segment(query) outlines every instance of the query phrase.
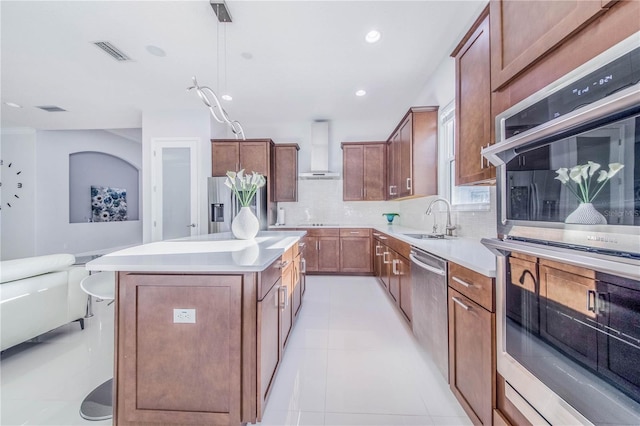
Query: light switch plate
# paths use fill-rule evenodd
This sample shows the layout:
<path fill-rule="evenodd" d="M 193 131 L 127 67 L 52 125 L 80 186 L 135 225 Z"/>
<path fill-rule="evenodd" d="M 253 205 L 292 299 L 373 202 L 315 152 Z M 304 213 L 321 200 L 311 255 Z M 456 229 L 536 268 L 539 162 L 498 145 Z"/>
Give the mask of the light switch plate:
<path fill-rule="evenodd" d="M 180 308 L 182 309 L 173 309 L 173 323 L 196 323 L 196 309 L 186 309 Z"/>

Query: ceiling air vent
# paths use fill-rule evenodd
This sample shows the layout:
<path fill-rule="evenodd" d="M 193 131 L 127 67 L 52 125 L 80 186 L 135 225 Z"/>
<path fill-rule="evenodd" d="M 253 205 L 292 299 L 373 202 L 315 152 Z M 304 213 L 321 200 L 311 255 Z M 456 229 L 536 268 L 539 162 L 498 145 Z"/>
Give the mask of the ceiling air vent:
<path fill-rule="evenodd" d="M 48 112 L 65 112 L 66 110 L 57 106 L 35 106 L 38 108 Z"/>
<path fill-rule="evenodd" d="M 95 45 L 113 58 L 118 61 L 131 61 L 131 58 L 124 53 L 112 44 L 106 41 L 99 41 L 92 43 Z"/>

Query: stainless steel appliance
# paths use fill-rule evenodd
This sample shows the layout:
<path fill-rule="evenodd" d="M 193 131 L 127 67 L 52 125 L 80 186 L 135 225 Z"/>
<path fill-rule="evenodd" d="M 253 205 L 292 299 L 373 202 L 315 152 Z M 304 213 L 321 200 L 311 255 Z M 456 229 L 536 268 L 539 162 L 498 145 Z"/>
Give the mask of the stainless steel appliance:
<path fill-rule="evenodd" d="M 497 371 L 506 379 L 506 397 L 535 424 L 640 424 L 640 262 L 640 34 L 636 34 L 495 118 L 500 132 L 496 144 L 482 152 L 497 168 L 498 202 L 498 238 L 481 241 L 496 254 Z M 591 163 L 601 164 L 601 171 L 611 170 L 611 163 L 624 165 L 591 202 L 604 219 L 599 224 L 577 223 L 568 217 L 578 204 L 578 197 L 573 195 L 558 170 Z M 584 184 L 577 191 L 589 191 L 584 185 L 589 179 L 590 168 L 584 174 L 572 176 Z M 590 183 L 597 185 L 598 171 Z"/>
<path fill-rule="evenodd" d="M 208 182 L 209 229 L 209 233 L 231 232 L 231 222 L 238 212 L 241 206 L 232 191 L 224 183 L 227 177 L 209 177 Z M 265 231 L 268 227 L 268 221 L 267 210 L 268 206 L 267 193 L 267 183 L 264 186 L 258 189 L 250 207 L 260 222 L 260 229 Z"/>
<path fill-rule="evenodd" d="M 449 381 L 448 344 L 447 285 L 447 262 L 422 250 L 412 247 L 410 254 L 412 281 L 413 331 L 421 345 L 432 358 L 446 381 Z"/>

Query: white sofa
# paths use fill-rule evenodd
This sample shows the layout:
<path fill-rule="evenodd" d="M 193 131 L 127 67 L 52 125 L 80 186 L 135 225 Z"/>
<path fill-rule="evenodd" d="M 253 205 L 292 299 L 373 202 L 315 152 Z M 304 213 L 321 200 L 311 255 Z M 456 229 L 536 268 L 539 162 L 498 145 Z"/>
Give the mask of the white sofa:
<path fill-rule="evenodd" d="M 55 254 L 4 261 L 0 262 L 0 350 L 4 350 L 75 320 L 80 320 L 80 326 L 84 328 L 84 316 L 86 312 L 87 295 L 80 287 L 80 281 L 89 274 L 83 266 L 72 266 L 75 262 L 75 257 L 70 254 Z"/>

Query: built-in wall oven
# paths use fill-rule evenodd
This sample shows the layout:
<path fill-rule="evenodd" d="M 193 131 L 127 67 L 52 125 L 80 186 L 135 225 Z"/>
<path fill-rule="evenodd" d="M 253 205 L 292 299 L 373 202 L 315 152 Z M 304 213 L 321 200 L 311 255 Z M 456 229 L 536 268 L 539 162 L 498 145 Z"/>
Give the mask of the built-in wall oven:
<path fill-rule="evenodd" d="M 506 395 L 533 423 L 568 424 L 640 424 L 640 34 L 636 34 L 496 117 L 497 143 L 482 152 L 497 168 L 498 239 L 484 239 L 483 243 L 497 255 L 497 370 L 506 380 Z"/>

